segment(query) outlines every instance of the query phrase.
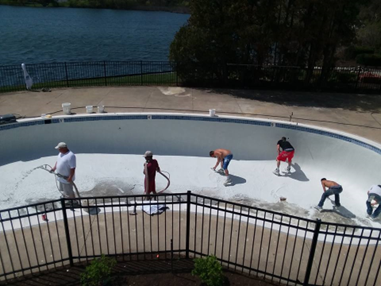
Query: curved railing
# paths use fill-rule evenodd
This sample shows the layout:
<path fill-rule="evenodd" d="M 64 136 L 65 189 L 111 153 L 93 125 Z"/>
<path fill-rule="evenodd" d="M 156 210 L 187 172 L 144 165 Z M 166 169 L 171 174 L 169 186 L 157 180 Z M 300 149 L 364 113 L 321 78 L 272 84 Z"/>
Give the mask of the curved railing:
<path fill-rule="evenodd" d="M 338 67 L 331 69 L 326 81 L 321 81 L 321 67 L 315 67 L 310 77 L 306 67 L 286 66 L 275 66 L 271 65 L 259 66 L 247 64 L 228 63 L 224 65 L 213 63 L 193 65 L 182 72 L 177 63 L 166 61 L 93 61 L 91 62 L 61 62 L 55 63 L 25 64 L 26 71 L 33 81 L 32 89 L 89 86 L 158 85 L 176 85 L 248 88 L 268 88 L 298 90 L 321 90 L 349 92 L 369 92 L 380 93 L 381 87 L 381 71 L 376 69 L 357 67 Z M 20 65 L 0 66 L 0 92 L 23 90 L 26 86 L 24 78 L 25 74 Z M 214 69 L 218 66 L 218 70 L 224 70 L 224 75 L 217 78 Z"/>
<path fill-rule="evenodd" d="M 69 267 L 104 254 L 121 259 L 134 259 L 147 260 L 151 258 L 171 260 L 174 254 L 183 259 L 211 255 L 215 255 L 227 269 L 264 277 L 273 281 L 304 285 L 380 285 L 381 249 L 380 243 L 381 229 L 325 222 L 307 219 L 200 195 L 188 193 L 171 193 L 158 195 L 158 201 L 143 201 L 143 196 L 128 196 L 83 198 L 80 205 L 71 206 L 72 201 L 63 199 L 44 202 L 0 211 L 0 280 L 10 281 L 17 277 L 64 266 Z M 167 207 L 165 212 L 151 216 L 146 213 L 162 207 Z"/>

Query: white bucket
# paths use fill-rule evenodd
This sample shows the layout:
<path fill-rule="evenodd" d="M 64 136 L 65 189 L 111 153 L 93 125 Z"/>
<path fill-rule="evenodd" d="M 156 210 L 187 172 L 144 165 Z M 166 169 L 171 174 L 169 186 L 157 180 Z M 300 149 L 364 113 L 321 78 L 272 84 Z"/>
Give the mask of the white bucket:
<path fill-rule="evenodd" d="M 98 108 L 98 113 L 103 113 L 105 108 L 105 106 L 104 105 L 100 105 L 96 108 Z"/>
<path fill-rule="evenodd" d="M 89 114 L 93 112 L 93 106 L 92 105 L 88 105 L 87 107 L 86 105 L 86 112 Z"/>
<path fill-rule="evenodd" d="M 67 115 L 70 115 L 71 113 L 71 103 L 62 103 L 63 113 Z"/>
<path fill-rule="evenodd" d="M 216 110 L 214 109 L 209 109 L 209 114 L 211 117 L 215 117 L 216 115 L 215 114 Z"/>

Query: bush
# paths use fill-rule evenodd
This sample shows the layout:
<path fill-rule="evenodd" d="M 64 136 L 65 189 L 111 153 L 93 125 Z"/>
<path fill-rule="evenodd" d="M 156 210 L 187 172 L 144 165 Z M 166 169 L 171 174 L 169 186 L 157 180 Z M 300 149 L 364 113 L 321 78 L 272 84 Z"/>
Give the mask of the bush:
<path fill-rule="evenodd" d="M 195 262 L 194 267 L 192 271 L 192 275 L 197 276 L 208 286 L 220 286 L 225 285 L 226 281 L 222 273 L 222 267 L 221 265 L 215 256 L 208 256 L 204 258 L 197 258 L 193 261 Z"/>
<path fill-rule="evenodd" d="M 345 51 L 345 55 L 346 59 L 356 59 L 357 56 L 361 54 L 374 54 L 375 50 L 373 48 L 360 46 L 349 46 Z"/>
<path fill-rule="evenodd" d="M 112 269 L 117 263 L 115 259 L 107 257 L 103 254 L 101 257 L 96 259 L 91 262 L 89 266 L 87 266 L 85 272 L 81 274 L 80 281 L 81 285 L 88 286 L 111 285 L 111 280 L 110 278 Z"/>
<path fill-rule="evenodd" d="M 331 74 L 330 79 L 329 77 L 328 82 L 337 83 L 352 83 L 356 82 L 357 78 L 357 74 L 356 72 L 352 72 L 344 71 L 346 72 L 338 71 L 333 71 Z"/>
<path fill-rule="evenodd" d="M 367 66 L 381 66 L 381 55 L 377 54 L 361 54 L 356 57 L 356 61 L 359 65 L 360 64 Z"/>

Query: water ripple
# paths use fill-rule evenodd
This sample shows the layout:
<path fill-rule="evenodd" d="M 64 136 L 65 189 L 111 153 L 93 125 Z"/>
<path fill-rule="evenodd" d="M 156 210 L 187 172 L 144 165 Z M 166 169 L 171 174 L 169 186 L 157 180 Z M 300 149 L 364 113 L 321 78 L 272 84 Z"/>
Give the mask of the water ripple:
<path fill-rule="evenodd" d="M 151 60 L 166 61 L 169 53 L 169 46 L 179 28 L 186 23 L 189 15 L 164 12 L 132 11 L 125 11 L 101 9 L 49 8 L 36 8 L 1 6 L 0 13 L 0 27 L 7 27 L 0 30 L 0 65 L 19 64 L 23 62 L 30 63 L 76 61 L 97 61 Z"/>

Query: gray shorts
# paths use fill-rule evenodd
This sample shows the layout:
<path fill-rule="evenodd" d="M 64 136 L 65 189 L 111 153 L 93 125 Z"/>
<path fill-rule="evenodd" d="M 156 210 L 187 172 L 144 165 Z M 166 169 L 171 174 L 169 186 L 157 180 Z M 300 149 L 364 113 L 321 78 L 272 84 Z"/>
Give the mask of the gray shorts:
<path fill-rule="evenodd" d="M 59 189 L 64 198 L 75 198 L 75 194 L 73 188 L 73 184 L 65 184 L 61 182 L 57 182 L 59 183 Z"/>

